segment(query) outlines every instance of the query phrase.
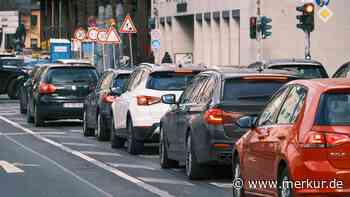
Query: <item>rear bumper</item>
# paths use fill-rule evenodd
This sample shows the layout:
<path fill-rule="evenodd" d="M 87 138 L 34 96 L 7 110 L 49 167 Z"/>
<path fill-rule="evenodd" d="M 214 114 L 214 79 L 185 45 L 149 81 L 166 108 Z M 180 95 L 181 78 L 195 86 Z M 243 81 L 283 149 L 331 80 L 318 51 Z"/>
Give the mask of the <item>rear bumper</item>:
<path fill-rule="evenodd" d="M 156 123 L 149 127 L 135 127 L 133 128 L 134 130 L 135 137 L 137 141 L 147 142 L 150 143 L 154 143 L 159 142 L 159 123 Z"/>
<path fill-rule="evenodd" d="M 199 161 L 198 162 L 202 164 L 213 165 L 231 165 L 232 163 L 232 153 L 233 145 L 232 141 L 226 140 L 228 141 L 218 141 L 214 140 L 209 144 L 208 143 L 207 148 L 203 149 L 197 151 L 197 157 Z"/>
<path fill-rule="evenodd" d="M 64 103 L 83 103 L 83 101 L 81 100 L 67 100 L 63 101 L 56 101 L 44 102 L 40 102 L 37 104 L 37 108 L 39 112 L 44 118 L 46 120 L 50 120 L 69 119 L 82 119 L 83 117 L 83 108 L 66 108 L 64 107 Z"/>

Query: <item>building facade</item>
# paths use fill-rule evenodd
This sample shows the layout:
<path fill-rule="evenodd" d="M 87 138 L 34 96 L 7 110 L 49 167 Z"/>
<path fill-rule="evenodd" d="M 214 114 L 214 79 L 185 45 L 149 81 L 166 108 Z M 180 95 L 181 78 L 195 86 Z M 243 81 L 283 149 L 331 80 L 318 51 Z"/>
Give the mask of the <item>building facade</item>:
<path fill-rule="evenodd" d="M 175 61 L 181 62 L 181 58 L 186 54 L 192 57 L 193 63 L 202 63 L 209 66 L 228 65 L 247 65 L 257 60 L 257 41 L 249 39 L 249 17 L 256 16 L 257 10 L 257 0 L 167 0 L 157 1 L 153 1 L 154 16 L 158 19 L 159 27 L 161 34 L 161 47 L 156 57 L 156 61 L 160 61 L 162 56 L 166 51 L 170 53 Z M 315 31 L 311 33 L 311 52 L 312 58 L 321 61 L 326 67 L 330 74 L 334 72 L 341 64 L 349 60 L 346 53 L 350 48 L 350 40 L 349 35 L 350 27 L 350 23 L 347 22 L 350 17 L 350 13 L 344 10 L 350 6 L 350 1 L 346 0 L 331 1 L 328 7 L 332 12 L 332 17 L 325 23 L 318 15 L 320 8 L 316 5 L 315 20 Z M 263 41 L 262 54 L 263 59 L 282 58 L 304 58 L 305 34 L 300 30 L 296 28 L 297 21 L 296 16 L 297 14 L 296 7 L 300 5 L 302 1 L 294 0 L 260 0 L 262 14 L 272 18 L 272 36 Z"/>

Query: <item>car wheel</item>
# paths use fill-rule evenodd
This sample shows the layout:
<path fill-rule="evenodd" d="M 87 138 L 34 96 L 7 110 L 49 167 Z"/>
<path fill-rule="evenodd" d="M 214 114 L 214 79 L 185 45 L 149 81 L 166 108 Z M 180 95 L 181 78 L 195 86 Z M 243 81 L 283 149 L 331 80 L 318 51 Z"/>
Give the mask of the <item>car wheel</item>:
<path fill-rule="evenodd" d="M 187 138 L 186 149 L 186 175 L 187 175 L 189 179 L 193 180 L 202 179 L 206 177 L 207 176 L 206 173 L 204 166 L 202 166 L 199 164 L 198 163 L 195 154 L 193 150 L 193 144 L 191 135 L 190 134 Z"/>
<path fill-rule="evenodd" d="M 238 157 L 236 157 L 233 164 L 233 197 L 244 197 L 243 180 L 241 176 L 240 166 L 240 162 Z"/>
<path fill-rule="evenodd" d="M 291 188 L 289 183 L 291 182 L 288 171 L 289 170 L 285 167 L 280 173 L 278 177 L 278 197 L 292 197 L 293 195 L 293 193 L 292 188 Z"/>
<path fill-rule="evenodd" d="M 169 159 L 168 156 L 167 148 L 165 142 L 164 136 L 164 132 L 162 128 L 160 128 L 160 135 L 159 148 L 159 152 L 160 164 L 163 169 L 174 168 L 178 166 L 178 162 L 174 160 Z"/>
<path fill-rule="evenodd" d="M 140 142 L 135 139 L 135 135 L 133 126 L 131 118 L 130 120 L 129 118 L 127 122 L 128 138 L 128 151 L 129 153 L 134 155 L 139 154 L 143 152 L 144 145 L 143 142 Z"/>
<path fill-rule="evenodd" d="M 19 93 L 19 88 L 17 86 L 17 82 L 15 79 L 11 81 L 8 87 L 8 91 L 7 92 L 10 99 L 18 99 Z"/>
<path fill-rule="evenodd" d="M 96 136 L 99 142 L 100 141 L 108 141 L 110 136 L 110 134 L 106 126 L 105 121 L 101 115 L 100 113 L 98 114 L 97 123 Z"/>
<path fill-rule="evenodd" d="M 93 136 L 95 131 L 94 129 L 88 127 L 87 122 L 87 114 L 85 109 L 83 112 L 83 135 L 86 137 Z"/>
<path fill-rule="evenodd" d="M 24 100 L 23 96 L 24 98 L 23 91 L 24 90 L 20 90 L 19 99 L 20 97 L 20 112 L 21 114 L 25 114 L 27 111 L 27 109 L 25 107 Z"/>
<path fill-rule="evenodd" d="M 34 117 L 32 115 L 31 111 L 29 110 L 30 108 L 29 107 L 29 103 L 27 103 L 27 118 L 26 118 L 28 123 L 33 123 L 34 121 Z"/>
<path fill-rule="evenodd" d="M 115 124 L 113 118 L 112 119 L 111 133 L 110 131 L 111 135 L 111 147 L 114 148 L 123 148 L 126 140 L 117 136 L 115 132 Z"/>
<path fill-rule="evenodd" d="M 34 105 L 34 124 L 37 128 L 38 127 L 44 126 L 44 120 L 42 116 L 38 110 L 36 105 L 35 107 Z"/>

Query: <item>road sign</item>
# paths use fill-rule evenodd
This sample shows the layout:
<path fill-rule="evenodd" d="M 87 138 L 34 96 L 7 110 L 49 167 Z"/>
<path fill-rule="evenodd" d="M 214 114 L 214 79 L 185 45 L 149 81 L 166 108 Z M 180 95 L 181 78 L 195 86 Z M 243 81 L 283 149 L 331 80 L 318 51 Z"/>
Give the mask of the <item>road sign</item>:
<path fill-rule="evenodd" d="M 137 33 L 137 30 L 130 16 L 131 15 L 127 15 L 125 19 L 124 20 L 123 24 L 122 24 L 120 29 L 119 32 L 122 33 L 127 33 L 132 34 Z"/>
<path fill-rule="evenodd" d="M 86 32 L 83 28 L 79 28 L 75 31 L 74 35 L 75 39 L 82 41 L 86 39 Z"/>
<path fill-rule="evenodd" d="M 99 29 L 98 32 L 97 37 L 97 41 L 100 42 L 106 42 L 108 35 L 108 31 L 105 29 Z"/>
<path fill-rule="evenodd" d="M 99 32 L 97 28 L 90 28 L 88 32 L 87 33 L 87 38 L 92 41 L 95 41 L 99 38 L 97 37 Z"/>
<path fill-rule="evenodd" d="M 160 48 L 160 40 L 152 40 L 151 45 L 152 52 L 153 51 L 158 51 Z"/>
<path fill-rule="evenodd" d="M 108 32 L 107 35 L 106 42 L 111 43 L 119 44 L 121 41 L 121 40 L 118 33 L 115 28 L 111 27 Z"/>
<path fill-rule="evenodd" d="M 161 39 L 161 35 L 160 30 L 156 29 L 153 29 L 151 32 L 151 39 L 154 40 L 160 40 Z"/>

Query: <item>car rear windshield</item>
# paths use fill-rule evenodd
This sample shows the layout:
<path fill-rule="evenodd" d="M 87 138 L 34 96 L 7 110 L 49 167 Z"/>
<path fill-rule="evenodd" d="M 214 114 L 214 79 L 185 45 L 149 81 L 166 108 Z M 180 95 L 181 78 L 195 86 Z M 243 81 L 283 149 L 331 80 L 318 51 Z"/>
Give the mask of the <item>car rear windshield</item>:
<path fill-rule="evenodd" d="M 128 74 L 120 74 L 116 77 L 118 78 L 115 78 L 113 85 L 113 87 L 118 88 L 123 88 L 130 75 Z"/>
<path fill-rule="evenodd" d="M 168 91 L 181 91 L 185 89 L 189 84 L 193 78 L 198 72 L 156 72 L 151 74 L 147 83 L 146 88 L 155 90 Z"/>
<path fill-rule="evenodd" d="M 328 78 L 328 75 L 323 67 L 314 65 L 281 65 L 277 66 L 274 66 L 270 68 L 276 69 L 280 69 L 289 70 L 297 72 L 300 76 L 302 76 L 306 78 Z"/>
<path fill-rule="evenodd" d="M 320 101 L 316 118 L 316 124 L 319 125 L 335 125 L 333 126 L 340 125 L 350 125 L 350 92 L 346 92 L 348 93 L 329 93 L 322 95 Z"/>
<path fill-rule="evenodd" d="M 7 66 L 12 66 L 19 67 L 23 65 L 24 64 L 24 60 L 16 59 L 2 59 L 1 61 L 0 59 L 0 63 L 1 65 L 6 67 Z"/>
<path fill-rule="evenodd" d="M 286 81 L 270 80 L 252 80 L 232 79 L 226 79 L 224 83 L 223 98 L 224 101 L 268 101 L 273 94 L 286 83 Z"/>
<path fill-rule="evenodd" d="M 47 78 L 47 82 L 50 83 L 56 84 L 65 83 L 94 82 L 98 81 L 98 76 L 97 72 L 95 68 L 75 67 L 76 68 L 68 67 L 60 67 L 56 68 L 52 68 L 48 71 Z"/>

